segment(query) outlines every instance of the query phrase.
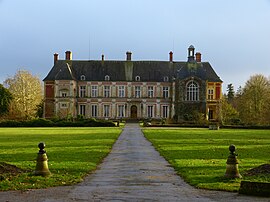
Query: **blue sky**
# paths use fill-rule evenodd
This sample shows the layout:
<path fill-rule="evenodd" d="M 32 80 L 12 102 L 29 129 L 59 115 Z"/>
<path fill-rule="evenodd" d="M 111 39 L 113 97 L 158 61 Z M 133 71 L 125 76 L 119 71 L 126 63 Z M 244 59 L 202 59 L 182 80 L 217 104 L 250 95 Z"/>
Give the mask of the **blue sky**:
<path fill-rule="evenodd" d="M 268 77 L 270 73 L 270 23 L 270 0 L 226 0 L 221 1 L 213 0 L 122 0 L 49 0 L 44 1 L 28 0 L 0 0 L 0 83 L 8 77 L 14 75 L 18 69 L 27 69 L 42 79 L 47 75 L 53 64 L 53 53 L 57 52 L 63 60 L 65 50 L 72 50 L 74 59 L 100 59 L 103 53 L 108 60 L 125 60 L 125 51 L 132 51 L 132 60 L 168 60 L 168 53 L 173 49 L 175 61 L 187 61 L 187 49 L 190 44 L 194 45 L 197 51 L 202 52 L 202 61 L 209 61 L 218 74 L 224 82 L 224 89 L 228 83 L 233 83 L 236 90 L 239 85 L 244 85 L 251 75 L 260 73 Z"/>

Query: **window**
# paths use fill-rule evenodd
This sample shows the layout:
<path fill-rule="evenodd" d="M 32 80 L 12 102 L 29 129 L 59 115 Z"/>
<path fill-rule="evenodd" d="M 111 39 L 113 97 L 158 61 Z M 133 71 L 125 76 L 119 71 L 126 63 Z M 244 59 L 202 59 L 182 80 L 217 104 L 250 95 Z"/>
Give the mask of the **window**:
<path fill-rule="evenodd" d="M 85 116 L 86 112 L 86 105 L 79 105 L 79 114 Z"/>
<path fill-rule="evenodd" d="M 91 97 L 98 97 L 98 86 L 91 86 Z"/>
<path fill-rule="evenodd" d="M 91 105 L 91 116 L 93 117 L 97 117 L 98 113 L 98 106 L 96 105 Z"/>
<path fill-rule="evenodd" d="M 80 91 L 80 96 L 81 98 L 86 97 L 86 86 L 80 86 L 80 90 L 79 93 Z"/>
<path fill-rule="evenodd" d="M 168 108 L 169 110 L 168 106 L 162 106 L 162 118 L 168 118 Z"/>
<path fill-rule="evenodd" d="M 110 97 L 110 86 L 104 86 L 104 97 Z"/>
<path fill-rule="evenodd" d="M 153 116 L 153 106 L 148 106 L 147 108 L 147 112 L 148 118 L 152 118 Z"/>
<path fill-rule="evenodd" d="M 208 100 L 213 100 L 214 96 L 214 90 L 212 89 L 208 89 Z"/>
<path fill-rule="evenodd" d="M 186 100 L 189 101 L 198 101 L 199 99 L 199 87 L 197 83 L 193 81 L 189 81 L 191 82 L 188 82 L 186 91 Z"/>
<path fill-rule="evenodd" d="M 125 86 L 119 86 L 118 89 L 118 97 L 125 97 Z"/>
<path fill-rule="evenodd" d="M 168 76 L 165 76 L 163 79 L 164 82 L 168 82 L 169 80 Z"/>
<path fill-rule="evenodd" d="M 148 96 L 149 98 L 153 98 L 154 96 L 154 87 L 152 86 L 148 86 Z"/>
<path fill-rule="evenodd" d="M 104 105 L 104 109 L 103 113 L 104 117 L 109 117 L 109 113 L 110 107 L 109 105 Z"/>
<path fill-rule="evenodd" d="M 119 105 L 118 108 L 118 117 L 122 118 L 123 117 L 125 116 L 125 106 L 123 105 Z"/>
<path fill-rule="evenodd" d="M 68 108 L 68 104 L 66 103 L 60 103 L 60 108 Z"/>
<path fill-rule="evenodd" d="M 135 79 L 135 81 L 140 81 L 140 76 L 136 76 Z"/>
<path fill-rule="evenodd" d="M 61 97 L 67 97 L 67 92 L 65 91 L 61 91 Z"/>
<path fill-rule="evenodd" d="M 168 98 L 169 96 L 169 87 L 163 87 L 163 98 Z"/>
<path fill-rule="evenodd" d="M 135 86 L 135 96 L 136 98 L 140 98 L 141 96 L 141 87 L 139 86 Z"/>
<path fill-rule="evenodd" d="M 84 81 L 85 80 L 85 76 L 83 75 L 81 75 L 81 80 Z"/>
<path fill-rule="evenodd" d="M 109 81 L 110 80 L 110 76 L 108 75 L 105 76 L 105 81 Z"/>

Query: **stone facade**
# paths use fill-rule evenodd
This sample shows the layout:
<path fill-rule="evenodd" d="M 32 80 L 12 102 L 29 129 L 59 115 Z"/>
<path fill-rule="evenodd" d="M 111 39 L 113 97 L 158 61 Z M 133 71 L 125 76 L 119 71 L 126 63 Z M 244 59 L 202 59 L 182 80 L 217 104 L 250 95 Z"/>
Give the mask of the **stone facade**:
<path fill-rule="evenodd" d="M 127 52 L 127 59 L 124 61 L 105 61 L 103 56 L 101 61 L 84 61 L 72 60 L 72 52 L 66 51 L 66 60 L 58 60 L 58 54 L 54 54 L 54 66 L 44 80 L 44 90 L 45 94 L 44 115 L 45 118 L 61 117 L 76 117 L 79 115 L 89 118 L 93 117 L 100 119 L 144 119 L 149 118 L 153 119 L 182 120 L 186 120 L 188 116 L 196 111 L 201 113 L 208 119 L 218 119 L 219 106 L 221 95 L 221 86 L 222 82 L 211 67 L 209 63 L 205 62 L 201 62 L 201 54 L 197 53 L 195 61 L 194 54 L 194 50 L 191 45 L 188 51 L 188 62 L 177 62 L 173 61 L 173 55 L 171 51 L 169 61 L 131 61 L 131 52 Z"/>

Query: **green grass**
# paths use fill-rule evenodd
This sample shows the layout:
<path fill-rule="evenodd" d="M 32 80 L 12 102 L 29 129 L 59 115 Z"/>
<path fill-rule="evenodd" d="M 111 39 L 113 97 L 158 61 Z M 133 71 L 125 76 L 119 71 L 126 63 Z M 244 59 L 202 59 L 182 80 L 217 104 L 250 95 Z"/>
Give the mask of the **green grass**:
<path fill-rule="evenodd" d="M 167 160 L 175 169 L 178 174 L 184 178 L 187 182 L 196 187 L 217 190 L 238 191 L 241 180 L 239 179 L 227 179 L 223 177 L 226 170 L 226 161 L 229 154 L 228 148 L 230 144 L 236 145 L 239 163 L 239 170 L 245 180 L 270 182 L 270 175 L 262 175 L 254 177 L 247 177 L 243 175 L 247 170 L 263 164 L 270 163 L 270 130 L 236 130 L 224 129 L 220 130 L 196 129 L 144 129 L 144 134 L 152 143 L 162 156 L 164 156 Z"/>
<path fill-rule="evenodd" d="M 117 128 L 0 128 L 0 162 L 5 162 L 19 167 L 20 168 L 30 170 L 26 173 L 24 173 L 17 176 L 13 176 L 6 174 L 0 176 L 0 190 L 22 190 L 36 188 L 43 188 L 62 185 L 70 185 L 82 181 L 83 177 L 92 171 L 96 169 L 96 167 L 110 151 L 113 144 L 119 136 L 121 129 Z M 39 142 L 45 142 L 48 159 L 49 170 L 51 171 L 52 175 L 45 178 L 43 177 L 33 176 L 32 172 L 35 170 L 37 153 L 39 149 L 37 146 Z"/>

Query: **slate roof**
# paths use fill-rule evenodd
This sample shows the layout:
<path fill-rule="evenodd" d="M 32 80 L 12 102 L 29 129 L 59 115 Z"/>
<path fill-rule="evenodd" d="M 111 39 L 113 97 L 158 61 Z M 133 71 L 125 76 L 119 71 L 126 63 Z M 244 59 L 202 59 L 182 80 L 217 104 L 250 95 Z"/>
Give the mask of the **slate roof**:
<path fill-rule="evenodd" d="M 160 82 L 164 81 L 164 77 L 168 77 L 170 82 L 175 78 L 183 79 L 192 76 L 196 76 L 204 80 L 215 82 L 222 82 L 209 63 L 207 62 L 195 63 L 197 64 L 196 68 L 190 69 L 188 62 L 180 62 L 158 61 L 111 61 L 107 60 L 103 61 L 92 60 L 88 61 L 73 60 L 69 61 L 63 60 L 58 60 L 54 65 L 51 70 L 48 74 L 43 81 L 66 80 L 81 80 L 81 76 L 84 75 L 86 81 L 104 81 L 106 75 L 110 75 L 110 81 L 128 81 L 127 73 L 132 71 L 132 81 L 135 81 L 135 76 L 140 76 L 140 81 L 147 82 L 152 81 L 156 82 Z"/>

